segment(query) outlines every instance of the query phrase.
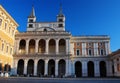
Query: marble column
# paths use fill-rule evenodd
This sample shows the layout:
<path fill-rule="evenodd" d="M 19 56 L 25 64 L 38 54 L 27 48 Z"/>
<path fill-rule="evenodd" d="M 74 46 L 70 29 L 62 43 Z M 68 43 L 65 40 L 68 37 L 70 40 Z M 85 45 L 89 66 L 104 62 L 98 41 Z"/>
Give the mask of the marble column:
<path fill-rule="evenodd" d="M 107 76 L 113 76 L 112 71 L 112 61 L 108 60 L 107 62 L 106 60 L 106 72 L 107 70 L 106 74 L 107 72 Z"/>
<path fill-rule="evenodd" d="M 37 76 L 37 65 L 38 61 L 36 60 L 34 60 L 34 76 Z"/>
<path fill-rule="evenodd" d="M 86 56 L 86 43 L 83 42 L 82 45 L 82 56 Z"/>
<path fill-rule="evenodd" d="M 94 55 L 97 56 L 98 56 L 98 43 L 96 41 L 94 44 Z"/>
<path fill-rule="evenodd" d="M 20 42 L 19 38 L 16 42 L 16 49 L 15 47 L 16 50 L 17 55 L 19 52 L 19 48 Z"/>
<path fill-rule="evenodd" d="M 87 61 L 82 61 L 82 75 L 83 77 L 87 77 L 88 76 L 87 71 Z"/>
<path fill-rule="evenodd" d="M 27 75 L 27 68 L 28 60 L 25 59 L 24 62 L 24 74 Z"/>
<path fill-rule="evenodd" d="M 46 44 L 45 51 L 47 55 L 49 52 L 49 39 L 46 39 Z"/>
<path fill-rule="evenodd" d="M 44 75 L 48 75 L 48 59 L 46 59 L 45 62 L 45 71 Z"/>
<path fill-rule="evenodd" d="M 35 53 L 38 53 L 38 49 L 39 41 L 40 40 L 36 39 L 35 46 Z"/>
<path fill-rule="evenodd" d="M 55 75 L 57 78 L 58 74 L 58 61 L 60 60 L 55 60 Z"/>
<path fill-rule="evenodd" d="M 59 41 L 60 40 L 56 39 L 56 54 L 59 54 Z"/>
<path fill-rule="evenodd" d="M 26 42 L 26 54 L 28 54 L 29 50 L 29 39 L 27 39 Z"/>
<path fill-rule="evenodd" d="M 68 37 L 66 40 L 66 54 L 69 54 L 70 52 L 70 39 Z"/>
<path fill-rule="evenodd" d="M 99 65 L 99 61 L 95 61 L 94 63 L 95 67 L 94 65 L 95 75 L 95 77 L 99 77 L 100 75 L 100 70 Z"/>

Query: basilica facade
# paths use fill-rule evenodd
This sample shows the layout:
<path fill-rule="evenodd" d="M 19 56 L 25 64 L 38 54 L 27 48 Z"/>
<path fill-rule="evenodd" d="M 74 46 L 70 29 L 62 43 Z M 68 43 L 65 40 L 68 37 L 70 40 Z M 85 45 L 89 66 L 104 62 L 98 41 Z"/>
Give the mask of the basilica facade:
<path fill-rule="evenodd" d="M 37 22 L 36 19 L 34 7 L 32 7 L 32 11 L 28 18 L 27 27 L 27 31 L 25 32 L 20 32 L 16 33 L 15 38 L 15 49 L 13 57 L 13 65 L 12 74 L 22 76 L 22 75 L 37 76 L 59 77 L 63 76 L 66 77 L 70 76 L 79 77 L 104 77 L 113 76 L 113 66 L 112 59 L 109 59 L 110 49 L 110 37 L 106 35 L 83 36 L 73 36 L 69 31 L 68 33 L 65 29 L 65 16 L 62 12 L 62 8 L 60 8 L 60 12 L 57 16 L 56 22 Z"/>

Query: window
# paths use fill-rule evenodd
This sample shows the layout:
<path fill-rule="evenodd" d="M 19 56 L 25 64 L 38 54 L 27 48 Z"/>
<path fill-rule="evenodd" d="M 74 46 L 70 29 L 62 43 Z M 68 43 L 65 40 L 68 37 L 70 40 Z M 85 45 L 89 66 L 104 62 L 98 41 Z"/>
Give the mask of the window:
<path fill-rule="evenodd" d="M 33 28 L 33 24 L 29 24 L 29 28 Z"/>
<path fill-rule="evenodd" d="M 33 19 L 30 19 L 29 22 L 33 22 Z"/>
<path fill-rule="evenodd" d="M 80 55 L 80 50 L 78 49 L 77 48 L 76 53 L 77 56 Z"/>
<path fill-rule="evenodd" d="M 0 27 L 2 24 L 2 19 L 0 19 Z"/>
<path fill-rule="evenodd" d="M 63 24 L 59 24 L 59 27 L 63 27 Z"/>
<path fill-rule="evenodd" d="M 10 54 L 12 54 L 12 47 L 10 50 Z"/>
<path fill-rule="evenodd" d="M 90 48 L 88 51 L 89 56 L 90 55 L 92 55 L 92 50 Z"/>
<path fill-rule="evenodd" d="M 9 27 L 9 32 L 10 34 L 11 27 Z"/>
<path fill-rule="evenodd" d="M 2 44 L 2 51 L 4 51 L 4 44 Z"/>
<path fill-rule="evenodd" d="M 80 43 L 77 43 L 77 46 L 80 46 Z"/>
<path fill-rule="evenodd" d="M 63 22 L 63 19 L 59 19 L 59 22 Z"/>
<path fill-rule="evenodd" d="M 14 30 L 12 30 L 12 36 L 14 36 Z"/>
<path fill-rule="evenodd" d="M 8 52 L 8 47 L 7 45 L 6 52 L 7 54 Z"/>
<path fill-rule="evenodd" d="M 102 48 L 100 51 L 101 56 L 102 55 L 104 55 L 104 50 Z"/>
<path fill-rule="evenodd" d="M 7 23 L 5 23 L 5 31 L 7 28 Z"/>

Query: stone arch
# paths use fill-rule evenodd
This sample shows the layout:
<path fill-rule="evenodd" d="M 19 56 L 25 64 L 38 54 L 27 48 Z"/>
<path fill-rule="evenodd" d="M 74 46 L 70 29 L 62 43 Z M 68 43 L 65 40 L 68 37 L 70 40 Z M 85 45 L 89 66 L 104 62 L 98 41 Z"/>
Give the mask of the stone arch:
<path fill-rule="evenodd" d="M 37 70 L 37 75 L 42 76 L 40 75 L 44 75 L 44 73 L 45 61 L 41 59 L 38 61 Z"/>
<path fill-rule="evenodd" d="M 55 53 L 56 49 L 56 43 L 54 39 L 50 39 L 49 42 L 49 53 Z"/>
<path fill-rule="evenodd" d="M 88 70 L 88 77 L 94 77 L 94 63 L 91 61 L 90 60 L 87 64 Z"/>
<path fill-rule="evenodd" d="M 32 76 L 34 73 L 34 62 L 31 58 L 28 62 L 27 69 L 27 74 Z"/>
<path fill-rule="evenodd" d="M 45 53 L 45 51 L 46 43 L 44 39 L 41 39 L 39 42 L 38 52 L 41 53 Z"/>
<path fill-rule="evenodd" d="M 17 74 L 19 75 L 23 75 L 24 73 L 24 61 L 25 60 L 21 59 L 18 61 L 17 70 Z"/>
<path fill-rule="evenodd" d="M 58 72 L 59 76 L 61 76 L 65 75 L 66 69 L 66 63 L 64 59 L 60 59 L 62 60 L 59 60 L 58 65 Z"/>
<path fill-rule="evenodd" d="M 26 43 L 26 42 L 23 38 L 21 41 L 20 39 L 19 48 L 19 53 L 25 53 Z"/>
<path fill-rule="evenodd" d="M 80 61 L 76 61 L 78 62 L 75 62 L 75 73 L 76 77 L 81 77 L 82 75 L 82 63 Z"/>
<path fill-rule="evenodd" d="M 35 40 L 33 39 L 32 38 L 29 42 L 29 53 L 35 53 Z"/>
<path fill-rule="evenodd" d="M 54 75 L 55 75 L 55 61 L 52 59 L 48 61 L 48 75 L 51 75 L 49 76 Z"/>
<path fill-rule="evenodd" d="M 66 51 L 66 43 L 65 39 L 60 39 L 59 42 L 59 53 L 65 53 Z"/>
<path fill-rule="evenodd" d="M 100 61 L 99 66 L 100 70 L 99 68 L 100 72 L 100 77 L 106 77 L 106 65 L 105 61 Z"/>

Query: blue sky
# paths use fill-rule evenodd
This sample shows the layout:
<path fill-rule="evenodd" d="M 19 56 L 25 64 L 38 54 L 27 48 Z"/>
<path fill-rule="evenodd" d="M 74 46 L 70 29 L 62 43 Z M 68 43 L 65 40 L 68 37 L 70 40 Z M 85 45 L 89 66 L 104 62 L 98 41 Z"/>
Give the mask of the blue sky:
<path fill-rule="evenodd" d="M 80 35 L 109 35 L 111 39 L 111 50 L 114 51 L 120 48 L 120 0 L 0 0 L 0 4 L 2 4 L 2 5 L 16 21 L 19 25 L 18 30 L 22 32 L 25 31 L 26 31 L 27 18 L 29 15 L 31 11 L 32 7 L 32 5 L 34 5 L 37 21 L 42 22 L 56 21 L 56 17 L 59 11 L 60 2 L 62 2 L 63 10 L 64 15 L 65 13 L 66 19 L 66 31 L 70 31 L 71 32 L 73 36 Z"/>

